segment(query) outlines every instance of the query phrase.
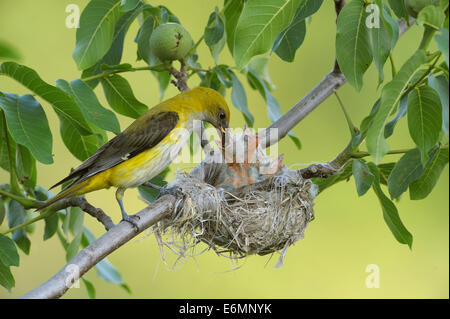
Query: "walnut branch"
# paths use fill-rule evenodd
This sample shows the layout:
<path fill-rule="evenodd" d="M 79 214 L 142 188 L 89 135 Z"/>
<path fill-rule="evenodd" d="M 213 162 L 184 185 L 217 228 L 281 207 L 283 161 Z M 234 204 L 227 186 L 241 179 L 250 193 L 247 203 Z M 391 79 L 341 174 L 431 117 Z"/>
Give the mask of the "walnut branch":
<path fill-rule="evenodd" d="M 70 207 L 78 207 L 82 210 L 98 220 L 98 221 L 102 223 L 107 231 L 114 227 L 114 224 L 111 218 L 101 209 L 97 208 L 92 205 L 83 197 L 79 196 L 61 200 L 54 205 L 53 204 L 52 210 L 56 211 Z"/>
<path fill-rule="evenodd" d="M 70 285 L 66 284 L 70 276 L 69 267 L 74 265 L 78 267 L 80 277 L 104 258 L 136 236 L 138 232 L 128 223 L 119 223 L 90 245 L 81 251 L 67 264 L 49 280 L 23 296 L 22 298 L 57 298 L 62 296 L 68 289 Z M 287 133 L 347 81 L 336 63 L 335 67 L 329 74 L 289 111 L 265 130 L 259 134 L 261 143 L 266 146 L 270 146 L 285 137 Z M 171 213 L 176 201 L 176 197 L 169 195 L 160 198 L 156 202 L 136 214 L 140 217 L 138 221 L 140 232 L 144 231 Z M 336 173 L 351 158 L 350 145 L 331 162 L 324 164 L 316 164 L 300 170 L 302 176 L 306 178 L 317 177 L 328 177 Z M 183 65 L 180 71 L 173 69 L 171 73 L 176 79 L 173 83 L 181 90 L 187 90 L 187 78 L 183 77 Z M 399 20 L 400 36 L 409 28 L 403 20 Z M 335 0 L 337 14 L 343 6 L 345 1 Z M 270 127 L 278 130 L 278 134 L 271 134 Z M 251 187 L 250 184 L 244 187 Z"/>
<path fill-rule="evenodd" d="M 21 297 L 27 299 L 42 299 L 59 298 L 69 289 L 72 284 L 70 280 L 73 276 L 73 267 L 76 266 L 78 276 L 82 276 L 104 258 L 139 234 L 131 224 L 126 222 L 122 222 L 112 228 L 93 243 L 78 253 L 74 258 L 52 277 L 47 281 L 33 290 Z M 172 212 L 176 198 L 171 195 L 165 195 L 155 202 L 138 213 L 137 214 L 140 218 L 138 222 L 140 231 L 147 229 Z M 74 278 L 75 280 L 80 278 Z"/>

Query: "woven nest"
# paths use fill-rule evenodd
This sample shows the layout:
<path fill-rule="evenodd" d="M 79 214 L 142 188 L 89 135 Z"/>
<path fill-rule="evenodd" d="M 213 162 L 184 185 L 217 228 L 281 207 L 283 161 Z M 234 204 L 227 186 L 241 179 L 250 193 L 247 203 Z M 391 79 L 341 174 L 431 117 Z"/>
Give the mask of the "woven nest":
<path fill-rule="evenodd" d="M 270 159 L 263 153 L 258 151 L 258 159 L 252 164 L 245 164 L 238 167 L 241 172 L 244 167 L 247 178 L 250 172 L 257 172 L 251 183 L 237 186 L 222 176 L 229 174 L 230 164 L 215 165 L 203 163 L 190 174 L 178 173 L 175 181 L 169 187 L 179 187 L 183 195 L 178 199 L 173 214 L 159 223 L 156 230 L 159 241 L 167 245 L 181 257 L 193 256 L 197 244 L 202 242 L 219 254 L 232 258 L 240 258 L 255 254 L 264 255 L 279 252 L 281 256 L 276 266 L 281 266 L 288 247 L 303 238 L 307 225 L 314 218 L 313 203 L 318 188 L 309 180 L 303 179 L 299 171 L 292 171 L 281 165 L 282 157 L 275 160 Z M 260 174 L 263 165 L 277 168 L 273 174 Z M 242 175 L 234 178 L 242 182 Z"/>

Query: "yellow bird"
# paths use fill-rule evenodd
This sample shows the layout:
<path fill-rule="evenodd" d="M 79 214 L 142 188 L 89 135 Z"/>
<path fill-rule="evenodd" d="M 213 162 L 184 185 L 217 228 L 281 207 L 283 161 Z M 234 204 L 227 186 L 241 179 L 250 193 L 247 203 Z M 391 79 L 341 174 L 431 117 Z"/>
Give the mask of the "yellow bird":
<path fill-rule="evenodd" d="M 137 227 L 136 221 L 125 212 L 122 200 L 125 189 L 140 186 L 159 174 L 173 161 L 189 138 L 192 131 L 194 120 L 206 121 L 221 131 L 228 127 L 230 114 L 227 104 L 221 95 L 213 89 L 199 87 L 184 92 L 155 106 L 137 119 L 126 129 L 101 147 L 65 178 L 55 184 L 52 188 L 68 181 L 73 180 L 71 184 L 54 197 L 48 200 L 39 210 L 44 209 L 61 199 L 80 195 L 97 190 L 113 186 L 117 188 L 116 197 L 120 207 L 123 220 L 130 222 Z"/>

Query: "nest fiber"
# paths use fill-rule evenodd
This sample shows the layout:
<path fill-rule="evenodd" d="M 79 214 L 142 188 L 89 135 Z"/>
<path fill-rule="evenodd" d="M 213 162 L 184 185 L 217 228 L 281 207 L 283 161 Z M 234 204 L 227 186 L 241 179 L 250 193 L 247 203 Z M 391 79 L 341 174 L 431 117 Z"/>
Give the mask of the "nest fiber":
<path fill-rule="evenodd" d="M 309 222 L 314 218 L 313 207 L 313 200 L 317 193 L 316 187 L 309 179 L 303 179 L 300 173 L 296 171 L 290 171 L 284 167 L 275 175 L 267 178 L 254 184 L 232 190 L 217 188 L 194 176 L 188 174 L 180 173 L 170 186 L 175 186 L 181 189 L 183 196 L 178 200 L 173 215 L 160 222 L 158 226 L 158 233 L 164 234 L 164 242 L 181 256 L 188 256 L 188 252 L 193 252 L 196 245 L 200 242 L 204 242 L 217 253 L 232 258 L 239 258 L 254 254 L 264 255 L 280 251 L 281 256 L 277 265 L 281 266 L 288 247 L 304 237 L 305 230 Z"/>

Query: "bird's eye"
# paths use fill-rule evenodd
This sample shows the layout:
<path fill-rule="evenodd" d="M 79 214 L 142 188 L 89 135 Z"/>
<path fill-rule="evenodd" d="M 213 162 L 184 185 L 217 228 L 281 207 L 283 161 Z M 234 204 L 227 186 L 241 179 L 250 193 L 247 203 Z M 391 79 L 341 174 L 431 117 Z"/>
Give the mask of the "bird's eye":
<path fill-rule="evenodd" d="M 219 118 L 223 120 L 224 118 L 225 120 L 226 116 L 223 110 L 219 110 Z"/>

